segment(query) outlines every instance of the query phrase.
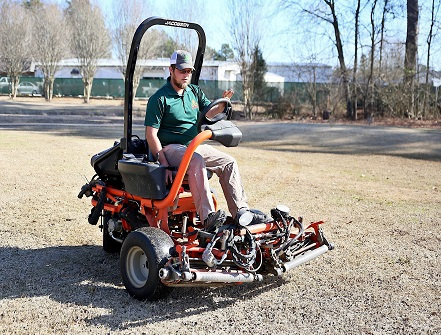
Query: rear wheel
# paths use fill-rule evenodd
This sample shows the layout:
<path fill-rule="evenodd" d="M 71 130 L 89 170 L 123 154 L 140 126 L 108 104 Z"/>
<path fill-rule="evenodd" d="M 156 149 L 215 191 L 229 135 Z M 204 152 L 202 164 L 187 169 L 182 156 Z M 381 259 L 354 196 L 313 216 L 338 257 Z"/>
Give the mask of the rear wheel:
<path fill-rule="evenodd" d="M 165 286 L 160 280 L 159 275 L 159 271 L 169 259 L 171 249 L 175 246 L 170 236 L 158 228 L 148 227 L 142 227 L 130 233 L 125 239 L 121 249 L 120 258 L 120 269 L 123 282 L 129 294 L 139 300 L 156 300 L 165 297 L 171 292 L 172 288 Z"/>

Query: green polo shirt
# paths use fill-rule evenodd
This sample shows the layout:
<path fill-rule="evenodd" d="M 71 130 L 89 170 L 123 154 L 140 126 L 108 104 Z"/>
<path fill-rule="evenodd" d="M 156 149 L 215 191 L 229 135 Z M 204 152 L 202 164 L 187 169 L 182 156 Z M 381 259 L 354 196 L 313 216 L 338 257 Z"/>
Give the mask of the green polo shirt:
<path fill-rule="evenodd" d="M 158 129 L 158 138 L 163 146 L 170 144 L 179 144 L 188 145 L 194 137 L 198 134 L 197 127 L 197 122 L 200 111 L 210 104 L 210 100 L 208 100 L 202 90 L 196 85 L 191 84 L 187 86 L 182 95 L 180 95 L 175 91 L 170 82 L 170 78 L 168 78 L 167 83 L 156 92 L 148 101 L 144 125 Z"/>

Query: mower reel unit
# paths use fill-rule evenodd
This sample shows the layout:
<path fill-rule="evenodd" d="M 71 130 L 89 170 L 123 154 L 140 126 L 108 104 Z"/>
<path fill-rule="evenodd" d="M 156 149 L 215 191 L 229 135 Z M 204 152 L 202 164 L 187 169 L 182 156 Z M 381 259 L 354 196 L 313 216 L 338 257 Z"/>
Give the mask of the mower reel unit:
<path fill-rule="evenodd" d="M 93 156 L 90 161 L 96 173 L 90 182 L 83 186 L 78 197 L 91 197 L 92 208 L 88 221 L 95 226 L 99 221 L 103 236 L 103 248 L 107 253 L 120 252 L 120 270 L 123 282 L 129 294 L 138 299 L 155 300 L 164 297 L 176 286 L 213 286 L 238 284 L 263 280 L 264 275 L 280 275 L 331 250 L 333 246 L 325 237 L 320 227 L 323 221 L 306 224 L 292 216 L 288 207 L 280 205 L 271 210 L 271 217 L 258 224 L 249 224 L 252 219 L 245 214 L 238 220 L 229 217 L 223 226 L 213 231 L 206 231 L 197 213 L 185 176 L 191 158 L 198 146 L 206 140 L 214 140 L 228 147 L 237 146 L 242 138 L 242 132 L 230 121 L 232 109 L 228 99 L 217 99 L 202 112 L 198 120 L 199 133 L 189 145 L 171 185 L 166 185 L 165 175 L 167 167 L 161 165 L 149 152 L 146 141 L 132 134 L 133 75 L 141 40 L 147 29 L 155 25 L 171 26 L 181 29 L 193 29 L 198 33 L 199 41 L 192 79 L 192 84 L 198 84 L 206 43 L 204 30 L 198 24 L 152 17 L 141 23 L 134 35 L 127 66 L 125 81 L 124 136 L 111 147 Z M 205 116 L 208 110 L 219 103 L 226 103 L 225 111 L 209 121 Z M 212 197 L 217 210 L 216 197 Z"/>

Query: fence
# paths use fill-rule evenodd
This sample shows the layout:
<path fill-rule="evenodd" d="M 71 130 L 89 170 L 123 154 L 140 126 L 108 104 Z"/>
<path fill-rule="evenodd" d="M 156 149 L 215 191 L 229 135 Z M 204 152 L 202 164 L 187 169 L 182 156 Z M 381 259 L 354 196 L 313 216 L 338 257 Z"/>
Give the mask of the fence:
<path fill-rule="evenodd" d="M 306 103 L 311 100 L 307 89 L 310 84 L 302 83 L 266 83 L 266 86 L 259 95 L 259 101 L 266 102 L 277 102 L 281 96 L 289 96 L 302 103 Z M 209 99 L 215 99 L 221 97 L 223 91 L 231 88 L 235 91 L 234 99 L 240 101 L 243 93 L 242 82 L 200 80 L 199 85 Z M 124 79 L 94 79 L 91 93 L 92 97 L 104 97 L 123 98 L 125 91 Z M 82 78 L 56 78 L 54 84 L 54 90 L 53 94 L 56 96 L 82 96 L 84 93 Z M 142 79 L 136 93 L 136 98 L 149 98 L 154 92 L 165 84 L 165 79 Z M 41 94 L 43 91 L 43 79 L 35 77 L 21 77 L 19 82 L 30 82 L 38 86 Z M 5 94 L 10 93 L 10 87 L 7 85 L 0 87 L 0 93 Z"/>

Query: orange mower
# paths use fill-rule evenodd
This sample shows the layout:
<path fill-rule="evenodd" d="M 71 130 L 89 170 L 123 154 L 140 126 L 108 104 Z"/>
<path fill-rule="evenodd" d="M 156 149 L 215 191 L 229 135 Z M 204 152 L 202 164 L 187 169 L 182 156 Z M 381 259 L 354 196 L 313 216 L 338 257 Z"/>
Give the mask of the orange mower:
<path fill-rule="evenodd" d="M 191 84 L 198 84 L 205 48 L 205 33 L 199 24 L 152 17 L 141 23 L 134 35 L 127 66 L 125 81 L 124 136 L 111 147 L 93 156 L 90 162 L 96 173 L 90 182 L 83 186 L 78 197 L 91 197 L 93 206 L 88 221 L 95 226 L 99 221 L 103 236 L 103 249 L 109 253 L 120 252 L 120 269 L 122 280 L 129 294 L 139 300 L 155 300 L 165 297 L 174 287 L 234 285 L 263 280 L 264 275 L 274 275 L 278 276 L 333 249 L 333 245 L 326 239 L 320 227 L 323 221 L 304 224 L 301 218 L 292 217 L 287 206 L 279 205 L 270 210 L 271 216 L 259 223 L 251 222 L 254 216 L 245 214 L 238 219 L 228 218 L 224 225 L 212 231 L 206 231 L 197 213 L 191 192 L 186 181 L 186 172 L 192 156 L 199 145 L 208 140 L 216 141 L 227 147 L 236 147 L 240 142 L 243 134 L 231 120 L 232 108 L 229 99 L 219 99 L 213 102 L 199 115 L 198 122 L 199 133 L 189 145 L 171 184 L 167 186 L 165 176 L 167 167 L 161 165 L 149 151 L 146 141 L 132 134 L 133 76 L 141 40 L 146 30 L 155 25 L 171 26 L 180 29 L 194 29 L 198 34 L 199 42 Z M 209 121 L 204 115 L 218 103 L 225 103 L 226 109 Z M 217 202 L 213 193 L 213 201 L 217 208 Z"/>

